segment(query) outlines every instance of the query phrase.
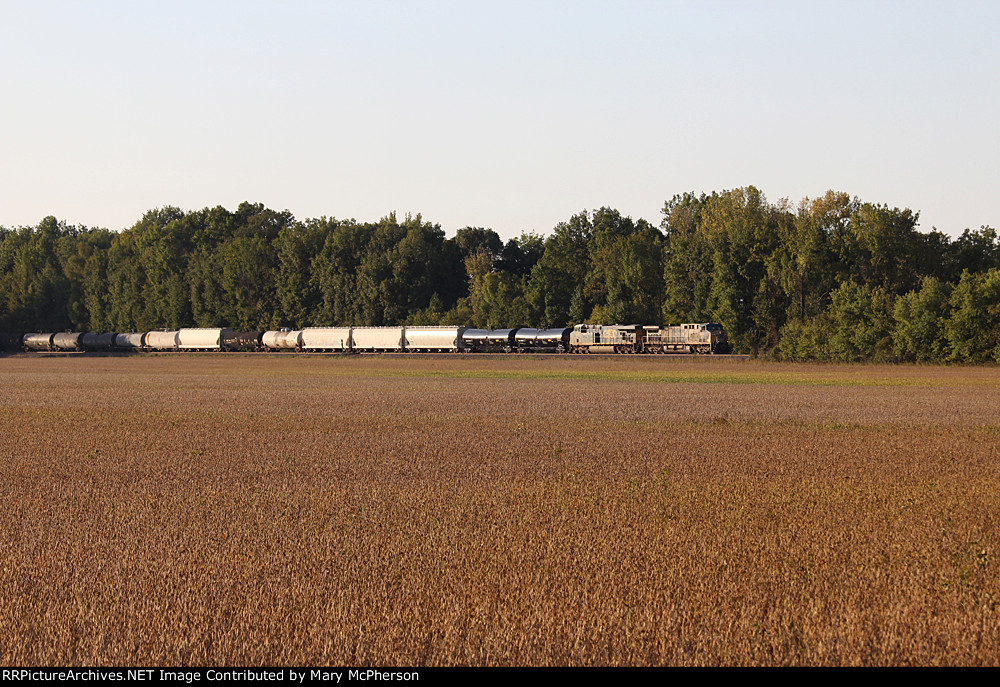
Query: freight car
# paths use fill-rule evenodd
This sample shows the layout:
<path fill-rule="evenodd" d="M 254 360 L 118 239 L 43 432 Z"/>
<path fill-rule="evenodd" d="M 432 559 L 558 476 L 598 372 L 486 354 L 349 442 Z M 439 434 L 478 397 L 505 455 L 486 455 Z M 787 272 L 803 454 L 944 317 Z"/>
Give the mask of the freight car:
<path fill-rule="evenodd" d="M 109 351 L 115 349 L 116 333 L 84 333 L 81 339 L 81 345 L 83 350 L 88 351 Z"/>
<path fill-rule="evenodd" d="M 176 330 L 172 331 L 164 330 L 162 331 L 151 331 L 146 333 L 143 340 L 143 344 L 144 348 L 151 350 L 163 351 L 178 350 L 178 339 L 179 331 Z"/>
<path fill-rule="evenodd" d="M 239 332 L 228 330 L 222 337 L 222 350 L 227 351 L 257 351 L 262 350 L 263 346 L 262 338 L 265 332 L 261 331 L 253 331 Z"/>
<path fill-rule="evenodd" d="M 484 329 L 466 328 L 462 335 L 462 344 L 463 350 L 474 352 L 487 351 L 489 345 L 488 338 L 490 331 Z"/>
<path fill-rule="evenodd" d="M 493 348 L 502 348 L 503 351 L 509 353 L 514 351 L 517 345 L 516 338 L 517 334 L 522 328 L 511 328 L 507 329 L 491 330 L 488 334 L 487 338 L 489 346 Z"/>
<path fill-rule="evenodd" d="M 211 351 L 221 351 L 224 337 L 233 331 L 226 328 L 182 328 L 177 332 L 176 341 L 176 350 Z"/>
<path fill-rule="evenodd" d="M 514 352 L 516 345 L 516 336 L 521 328 L 490 330 L 467 328 L 462 335 L 463 349 L 470 352 L 504 352 L 509 353 Z"/>
<path fill-rule="evenodd" d="M 569 350 L 570 336 L 573 330 L 568 328 L 560 328 L 540 330 L 528 328 L 520 328 L 514 334 L 514 352 L 564 352 Z"/>
<path fill-rule="evenodd" d="M 82 342 L 84 332 L 73 332 L 67 331 L 55 333 L 52 338 L 52 346 L 53 350 L 62 351 L 83 351 Z"/>
<path fill-rule="evenodd" d="M 405 350 L 409 351 L 439 352 L 464 350 L 464 342 L 463 335 L 466 329 L 465 327 L 433 326 L 404 327 Z"/>
<path fill-rule="evenodd" d="M 265 350 L 271 351 L 294 350 L 301 350 L 303 330 L 299 330 L 282 329 L 275 331 L 266 331 L 262 336 L 262 345 Z"/>
<path fill-rule="evenodd" d="M 114 346 L 115 350 L 130 351 L 143 350 L 146 333 L 127 332 L 129 333 L 119 333 L 115 335 Z"/>
<path fill-rule="evenodd" d="M 405 348 L 404 327 L 354 327 L 353 332 L 353 351 L 384 352 L 403 351 Z"/>
<path fill-rule="evenodd" d="M 351 327 L 315 327 L 302 329 L 300 349 L 313 352 L 327 351 L 342 352 L 351 350 L 353 344 L 352 331 Z"/>
<path fill-rule="evenodd" d="M 52 340 L 55 334 L 51 333 L 28 333 L 23 336 L 23 346 L 26 351 L 47 351 L 52 350 Z"/>

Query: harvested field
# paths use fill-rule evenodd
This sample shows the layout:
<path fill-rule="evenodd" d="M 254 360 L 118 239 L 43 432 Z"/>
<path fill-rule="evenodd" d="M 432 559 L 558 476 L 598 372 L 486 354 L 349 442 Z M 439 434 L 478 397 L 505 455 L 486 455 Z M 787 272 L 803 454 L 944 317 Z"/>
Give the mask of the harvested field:
<path fill-rule="evenodd" d="M 999 665 L 1000 656 L 1000 369 L 803 365 L 661 357 L 532 359 L 304 357 L 279 356 L 0 357 L 0 664 L 765 665 Z"/>

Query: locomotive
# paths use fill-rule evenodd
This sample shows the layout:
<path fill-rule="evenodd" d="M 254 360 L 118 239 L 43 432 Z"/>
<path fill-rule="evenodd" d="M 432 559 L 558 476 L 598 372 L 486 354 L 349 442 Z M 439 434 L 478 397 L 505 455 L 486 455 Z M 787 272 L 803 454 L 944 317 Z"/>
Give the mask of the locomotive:
<path fill-rule="evenodd" d="M 45 351 L 251 351 L 359 352 L 476 352 L 513 353 L 549 352 L 577 354 L 602 353 L 637 354 L 690 353 L 697 355 L 729 352 L 727 334 L 718 323 L 689 323 L 669 326 L 649 325 L 607 325 L 579 324 L 572 328 L 539 329 L 523 327 L 491 330 L 443 326 L 358 327 L 323 327 L 241 332 L 226 328 L 189 328 L 138 333 L 97 333 L 69 332 L 14 334 L 0 334 L 0 346 L 6 350 Z"/>
<path fill-rule="evenodd" d="M 569 350 L 574 353 L 651 353 L 655 354 L 684 352 L 700 354 L 725 353 L 729 351 L 728 337 L 719 323 L 689 323 L 673 326 L 624 325 L 600 325 L 580 324 L 575 326 L 570 337 Z"/>

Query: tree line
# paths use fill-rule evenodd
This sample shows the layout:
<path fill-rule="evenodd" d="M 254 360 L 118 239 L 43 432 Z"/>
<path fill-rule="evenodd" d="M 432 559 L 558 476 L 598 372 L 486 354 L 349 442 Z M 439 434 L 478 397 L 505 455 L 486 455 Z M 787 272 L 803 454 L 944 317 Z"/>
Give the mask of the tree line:
<path fill-rule="evenodd" d="M 785 359 L 980 362 L 1000 359 L 1000 245 L 993 227 L 967 230 L 955 240 L 938 231 L 919 232 L 916 212 L 866 202 L 834 191 L 799 203 L 771 202 L 753 186 L 728 191 L 675 196 L 664 204 L 660 226 L 605 208 L 577 213 L 544 236 L 529 231 L 505 242 L 492 229 L 465 226 L 452 237 L 419 215 L 398 219 L 393 213 L 373 223 L 329 218 L 298 220 L 288 213 L 245 202 L 234 211 L 219 207 L 187 212 L 170 206 L 149 211 L 132 227 L 120 232 L 72 226 L 48 216 L 35 227 L 0 228 L 0 329 L 7 331 L 140 331 L 187 326 L 225 326 L 248 330 L 287 326 L 437 324 L 495 328 L 515 326 L 557 327 L 578 324 L 720 322 L 727 330 L 734 350 Z"/>

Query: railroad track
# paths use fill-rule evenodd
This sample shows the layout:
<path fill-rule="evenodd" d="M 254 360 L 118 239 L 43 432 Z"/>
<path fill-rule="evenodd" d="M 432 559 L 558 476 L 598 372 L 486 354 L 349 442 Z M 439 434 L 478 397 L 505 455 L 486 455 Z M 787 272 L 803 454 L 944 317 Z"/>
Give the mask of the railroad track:
<path fill-rule="evenodd" d="M 705 354 L 701 355 L 686 353 L 650 354 L 594 353 L 578 354 L 531 352 L 522 353 L 486 352 L 415 352 L 411 351 L 389 352 L 251 351 L 54 351 L 18 352 L 0 352 L 0 357 L 113 357 L 175 356 L 276 357 L 300 358 L 307 357 L 370 357 L 432 359 L 508 359 L 512 360 L 533 359 L 571 359 L 575 360 L 598 359 L 675 360 L 748 360 L 752 357 L 747 354 Z"/>

